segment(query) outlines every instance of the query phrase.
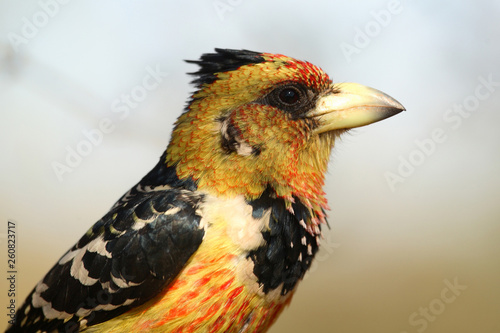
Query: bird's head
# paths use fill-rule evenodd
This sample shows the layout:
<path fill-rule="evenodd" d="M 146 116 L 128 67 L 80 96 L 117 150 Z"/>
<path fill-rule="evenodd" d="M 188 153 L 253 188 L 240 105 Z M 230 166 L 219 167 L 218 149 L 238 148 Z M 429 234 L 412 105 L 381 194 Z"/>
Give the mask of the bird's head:
<path fill-rule="evenodd" d="M 275 195 L 291 202 L 297 198 L 316 211 L 326 207 L 322 186 L 331 150 L 338 135 L 351 128 L 362 126 L 387 118 L 404 110 L 403 106 L 387 95 L 377 90 L 352 83 L 333 84 L 327 74 L 313 64 L 277 54 L 260 53 L 243 50 L 216 49 L 216 53 L 204 54 L 199 61 L 188 61 L 200 65 L 194 81 L 198 89 L 193 95 L 183 114 L 178 118 L 167 152 L 167 165 L 176 167 L 178 178 L 193 178 L 200 190 L 221 196 L 245 195 L 247 199 L 256 199 L 268 188 L 272 189 Z"/>

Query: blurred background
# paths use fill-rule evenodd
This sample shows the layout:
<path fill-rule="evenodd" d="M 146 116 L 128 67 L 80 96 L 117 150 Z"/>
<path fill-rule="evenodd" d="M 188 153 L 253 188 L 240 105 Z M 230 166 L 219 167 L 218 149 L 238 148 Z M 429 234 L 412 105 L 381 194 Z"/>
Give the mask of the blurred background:
<path fill-rule="evenodd" d="M 132 1 L 0 0 L 0 173 L 1 267 L 7 272 L 7 221 L 15 221 L 17 254 L 16 300 L 19 307 L 30 290 L 66 250 L 109 209 L 112 204 L 154 166 L 168 143 L 172 125 L 193 89 L 186 74 L 197 69 L 182 59 L 195 59 L 216 47 L 239 48 L 283 54 L 309 61 L 323 68 L 335 82 L 356 82 L 380 89 L 399 100 L 408 110 L 385 121 L 351 131 L 338 142 L 332 156 L 325 188 L 331 208 L 323 248 L 288 308 L 270 332 L 314 332 L 431 333 L 500 332 L 500 40 L 500 2 L 483 0 L 471 2 L 461 1 L 263 1 L 225 0 L 203 1 Z M 0 279 L 1 327 L 6 327 L 8 273 Z"/>

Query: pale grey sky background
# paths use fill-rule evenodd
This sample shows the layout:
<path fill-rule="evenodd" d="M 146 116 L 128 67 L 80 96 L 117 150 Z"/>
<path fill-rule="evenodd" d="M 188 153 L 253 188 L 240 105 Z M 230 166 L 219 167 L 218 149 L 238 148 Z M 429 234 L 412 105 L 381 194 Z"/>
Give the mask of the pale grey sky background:
<path fill-rule="evenodd" d="M 325 233 L 324 247 L 312 270 L 271 332 L 328 332 L 433 333 L 500 332 L 500 121 L 500 1 L 266 1 L 234 0 L 200 1 L 110 1 L 4 0 L 0 2 L 0 178 L 1 260 L 4 273 L 7 269 L 6 233 L 8 219 L 16 221 L 17 251 L 17 305 L 43 275 L 116 200 L 154 166 L 167 144 L 173 124 L 193 89 L 186 74 L 197 69 L 181 60 L 194 59 L 216 47 L 237 48 L 279 53 L 309 61 L 323 68 L 335 82 L 357 82 L 382 90 L 399 100 L 408 110 L 385 121 L 352 131 L 339 141 L 333 153 L 325 188 L 331 208 L 329 221 L 332 229 Z M 8 285 L 2 277 L 0 327 L 5 327 Z M 143 80 L 154 71 L 157 84 L 145 90 Z M 96 128 L 108 132 L 89 140 L 85 133 L 95 133 Z M 64 173 L 54 171 L 54 162 L 67 167 Z M 127 106 L 123 100 L 126 95 L 134 96 Z"/>

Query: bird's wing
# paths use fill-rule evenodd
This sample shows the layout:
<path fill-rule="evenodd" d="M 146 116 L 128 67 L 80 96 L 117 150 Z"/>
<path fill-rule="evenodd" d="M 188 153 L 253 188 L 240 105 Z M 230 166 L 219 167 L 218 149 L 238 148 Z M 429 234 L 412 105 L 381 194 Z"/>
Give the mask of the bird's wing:
<path fill-rule="evenodd" d="M 91 325 L 108 320 L 153 298 L 175 278 L 198 247 L 205 233 L 200 227 L 200 217 L 197 212 L 198 202 L 203 199 L 192 191 L 179 189 L 169 189 L 142 193 L 135 192 L 133 196 L 122 201 L 92 227 L 58 262 L 38 284 L 28 297 L 23 307 L 18 312 L 14 331 L 30 332 L 45 331 L 76 331 L 81 324 Z"/>

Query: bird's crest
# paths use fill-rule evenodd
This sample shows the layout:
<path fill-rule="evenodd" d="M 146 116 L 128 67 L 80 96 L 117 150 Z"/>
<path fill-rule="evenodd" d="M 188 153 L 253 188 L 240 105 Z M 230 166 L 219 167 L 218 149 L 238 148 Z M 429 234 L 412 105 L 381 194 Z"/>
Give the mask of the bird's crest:
<path fill-rule="evenodd" d="M 207 53 L 202 55 L 199 60 L 185 60 L 186 62 L 196 64 L 200 66 L 200 68 L 197 72 L 188 73 L 197 77 L 191 82 L 199 88 L 204 84 L 210 84 L 217 80 L 216 73 L 232 71 L 237 69 L 244 65 L 257 64 L 265 61 L 261 54 L 262 53 L 246 50 L 239 50 L 215 48 L 216 53 Z"/>

